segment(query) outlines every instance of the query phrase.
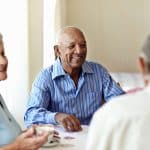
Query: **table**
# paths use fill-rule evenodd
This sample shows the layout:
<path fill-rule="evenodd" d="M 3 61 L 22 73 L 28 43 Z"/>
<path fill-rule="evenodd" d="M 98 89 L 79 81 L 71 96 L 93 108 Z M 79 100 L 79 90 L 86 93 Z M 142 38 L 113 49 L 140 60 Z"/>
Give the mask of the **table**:
<path fill-rule="evenodd" d="M 61 138 L 60 142 L 61 143 L 56 146 L 51 147 L 41 148 L 41 150 L 84 150 L 85 148 L 87 136 L 88 130 L 88 126 L 82 125 L 82 131 L 76 132 L 68 132 L 64 130 L 61 126 L 56 126 L 56 128 L 55 128 L 59 133 Z"/>

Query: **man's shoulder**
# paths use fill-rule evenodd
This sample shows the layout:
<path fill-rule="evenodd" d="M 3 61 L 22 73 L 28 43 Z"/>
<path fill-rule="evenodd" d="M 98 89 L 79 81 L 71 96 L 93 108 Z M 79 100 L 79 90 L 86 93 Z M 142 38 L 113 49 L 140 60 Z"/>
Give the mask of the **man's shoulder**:
<path fill-rule="evenodd" d="M 43 75 L 41 76 L 48 74 L 46 73 L 51 73 L 51 68 L 49 67 L 45 68 L 42 68 L 37 75 L 37 76 L 41 75 L 39 76 Z"/>
<path fill-rule="evenodd" d="M 92 68 L 97 68 L 105 70 L 107 69 L 101 64 L 97 62 L 86 60 L 84 64 L 91 67 Z"/>
<path fill-rule="evenodd" d="M 83 72 L 85 72 L 91 74 L 91 73 L 94 74 L 96 73 L 97 75 L 100 74 L 101 75 L 105 73 L 106 71 L 106 70 L 101 64 L 91 61 L 85 61 L 83 65 L 82 66 Z"/>
<path fill-rule="evenodd" d="M 98 65 L 103 66 L 99 63 L 94 61 L 86 60 L 85 63 L 92 65 Z"/>
<path fill-rule="evenodd" d="M 34 82 L 38 82 L 36 81 L 40 82 L 38 81 L 49 80 L 51 78 L 52 74 L 53 66 L 48 66 L 50 67 L 42 68 L 36 76 Z"/>
<path fill-rule="evenodd" d="M 47 67 L 42 69 L 43 72 L 49 72 L 49 73 L 53 72 L 54 66 L 53 64 Z"/>

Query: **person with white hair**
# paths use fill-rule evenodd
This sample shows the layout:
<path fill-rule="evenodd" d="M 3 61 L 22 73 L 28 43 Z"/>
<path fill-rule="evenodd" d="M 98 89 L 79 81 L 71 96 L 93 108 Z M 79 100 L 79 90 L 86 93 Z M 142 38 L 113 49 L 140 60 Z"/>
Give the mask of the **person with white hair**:
<path fill-rule="evenodd" d="M 46 132 L 38 136 L 35 136 L 35 128 L 33 127 L 25 131 L 21 131 L 21 129 L 19 125 L 14 118 L 10 113 L 1 95 L 0 96 L 0 139 L 0 150 L 36 150 L 39 148 L 47 141 L 48 137 L 48 133 L 46 133 Z M 0 34 L 0 81 L 5 80 L 7 77 L 7 71 L 8 61 L 6 56 L 5 56 L 3 40 L 1 32 Z"/>
<path fill-rule="evenodd" d="M 65 27 L 58 31 L 60 32 L 57 35 L 57 42 L 54 48 L 57 59 L 53 65 L 41 71 L 38 75 L 33 83 L 32 88 L 27 106 L 27 110 L 25 114 L 25 123 L 27 127 L 35 123 L 42 123 L 49 124 L 49 123 L 57 125 L 59 124 L 63 126 L 67 131 L 81 131 L 81 124 L 87 125 L 89 124 L 93 114 L 102 104 L 102 100 L 107 101 L 112 97 L 124 94 L 124 92 L 111 77 L 103 66 L 97 63 L 86 61 L 87 45 L 85 37 L 83 33 L 79 28 L 73 27 Z"/>
<path fill-rule="evenodd" d="M 143 45 L 142 50 L 138 58 L 138 62 L 141 74 L 143 75 L 143 79 L 146 86 L 142 90 L 135 93 L 123 95 L 116 98 L 112 98 L 110 102 L 106 104 L 94 114 L 94 116 L 90 125 L 87 142 L 86 150 L 150 150 L 150 141 L 149 143 L 150 135 L 150 37 L 149 35 Z"/>

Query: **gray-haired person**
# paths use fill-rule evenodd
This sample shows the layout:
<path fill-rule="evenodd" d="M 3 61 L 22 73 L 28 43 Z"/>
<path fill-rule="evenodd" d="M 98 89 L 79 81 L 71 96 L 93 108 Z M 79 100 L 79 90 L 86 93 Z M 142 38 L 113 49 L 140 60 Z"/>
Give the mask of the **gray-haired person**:
<path fill-rule="evenodd" d="M 0 96 L 0 139 L 0 150 L 36 150 L 38 149 L 47 141 L 48 137 L 48 133 L 43 133 L 42 135 L 36 136 L 35 135 L 35 128 L 33 127 L 23 132 L 22 132 L 20 127 L 19 125 L 14 118 L 10 113 L 1 95 Z M 5 55 L 3 40 L 1 33 L 0 35 L 0 81 L 5 80 L 7 77 L 7 71 L 8 61 L 6 56 Z"/>
<path fill-rule="evenodd" d="M 92 122 L 90 126 L 88 138 L 87 143 L 87 149 L 85 150 L 150 150 L 150 140 L 149 142 L 150 136 L 150 36 L 148 36 L 143 45 L 142 50 L 139 55 L 138 60 L 140 71 L 143 76 L 143 78 L 145 85 L 144 89 L 135 93 L 129 94 L 128 94 L 115 98 L 107 104 L 102 107 L 102 109 L 98 110 L 95 114 L 92 120 Z"/>

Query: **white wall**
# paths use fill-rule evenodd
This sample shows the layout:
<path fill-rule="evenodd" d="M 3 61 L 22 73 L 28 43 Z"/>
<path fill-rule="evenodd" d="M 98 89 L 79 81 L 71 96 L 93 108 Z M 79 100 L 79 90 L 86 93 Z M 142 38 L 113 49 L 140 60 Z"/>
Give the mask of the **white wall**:
<path fill-rule="evenodd" d="M 127 0 L 123 1 L 117 0 L 81 0 L 57 0 L 56 19 L 56 30 L 62 26 L 67 25 L 74 25 L 79 27 L 85 31 L 87 39 L 88 45 L 88 59 L 99 62 L 103 64 L 111 71 L 126 71 L 133 72 L 138 70 L 136 62 L 137 56 L 142 42 L 145 37 L 150 31 L 150 9 L 149 11 L 150 1 L 148 0 Z M 43 27 L 42 23 L 43 19 L 43 0 L 29 0 L 29 41 L 30 63 L 29 68 L 30 72 L 29 77 L 29 87 L 31 87 L 32 82 L 36 75 L 43 66 Z M 63 19 L 59 16 L 62 15 Z"/>
<path fill-rule="evenodd" d="M 111 71 L 137 71 L 136 60 L 139 48 L 144 38 L 150 31 L 150 8 L 149 10 L 150 0 L 127 0 L 123 1 L 117 0 L 79 0 L 61 0 L 59 5 L 60 11 L 57 10 L 56 22 L 58 22 L 56 29 L 65 25 L 74 25 L 80 27 L 85 31 L 88 43 L 88 59 L 103 63 Z M 8 79 L 7 84 L 9 87 L 6 93 L 4 93 L 4 98 L 7 94 L 7 105 L 19 122 L 21 124 L 23 124 L 23 116 L 27 99 L 32 82 L 36 75 L 43 66 L 43 0 L 12 0 L 14 1 L 6 0 L 0 0 L 3 4 L 7 6 L 5 10 L 3 5 L 0 5 L 0 9 L 4 12 L 0 14 L 1 21 L 0 26 L 0 30 L 4 35 L 5 46 L 9 61 Z M 63 14 L 64 20 L 61 20 L 59 14 Z M 12 95 L 10 92 L 15 89 Z M 17 13 L 21 11 L 23 13 Z M 4 13 L 6 17 L 3 17 Z M 30 40 L 27 40 L 28 36 Z"/>
<path fill-rule="evenodd" d="M 116 0 L 112 1 L 108 0 L 81 0 L 60 0 L 62 1 L 57 0 L 56 19 L 56 30 L 62 26 L 67 25 L 74 25 L 79 27 L 84 30 L 86 34 L 88 45 L 88 59 L 104 64 L 110 71 L 126 71 L 133 72 L 138 70 L 136 62 L 137 56 L 142 42 L 145 37 L 149 32 L 150 18 L 149 14 L 150 14 L 149 6 L 150 2 L 149 0 L 131 0 L 133 1 L 128 0 L 124 1 Z M 36 74 L 38 73 L 42 66 L 43 58 L 43 43 L 42 39 L 43 35 L 42 30 L 42 23 L 43 7 L 42 0 L 29 0 L 29 18 L 29 34 L 30 42 L 29 46 L 30 52 L 30 87 L 33 80 Z M 61 20 L 60 14 L 63 18 Z"/>
<path fill-rule="evenodd" d="M 29 11 L 28 12 L 29 22 L 28 27 L 29 25 L 29 33 L 28 31 L 29 39 L 29 88 L 31 88 L 31 85 L 34 79 L 37 74 L 41 69 L 43 66 L 43 0 L 28 0 Z"/>
<path fill-rule="evenodd" d="M 8 79 L 2 83 L 1 84 L 0 89 L 1 87 L 0 92 L 4 98 L 5 101 L 9 109 L 13 115 L 21 125 L 23 128 L 23 115 L 25 110 L 25 106 L 27 101 L 28 89 L 28 58 L 28 43 L 27 38 L 28 34 L 27 21 L 28 23 L 27 16 L 27 1 L 25 0 L 14 0 L 12 1 L 8 0 L 2 1 L 4 0 L 0 0 L 0 32 L 3 34 L 4 38 L 3 38 L 5 46 L 5 51 L 9 61 L 8 72 Z"/>
<path fill-rule="evenodd" d="M 150 0 L 103 0 L 67 0 L 67 18 L 66 25 L 73 25 L 77 26 L 81 28 L 85 31 L 87 37 L 88 45 L 88 58 L 91 60 L 97 61 L 104 64 L 111 71 L 130 71 L 132 72 L 137 71 L 137 67 L 136 60 L 141 44 L 141 42 L 150 31 L 150 10 L 149 8 L 150 4 Z"/>
<path fill-rule="evenodd" d="M 9 61 L 8 72 L 8 79 L 3 82 L 1 80 L 0 92 L 4 98 L 5 101 L 10 111 L 19 123 L 23 129 L 24 127 L 24 120 L 23 120 L 25 109 L 26 111 L 26 106 L 30 89 L 32 82 L 36 75 L 43 66 L 43 0 L 12 0 L 14 1 L 6 0 L 0 0 L 0 21 L 1 19 L 0 28 L 0 32 L 4 35 L 5 50 Z"/>

